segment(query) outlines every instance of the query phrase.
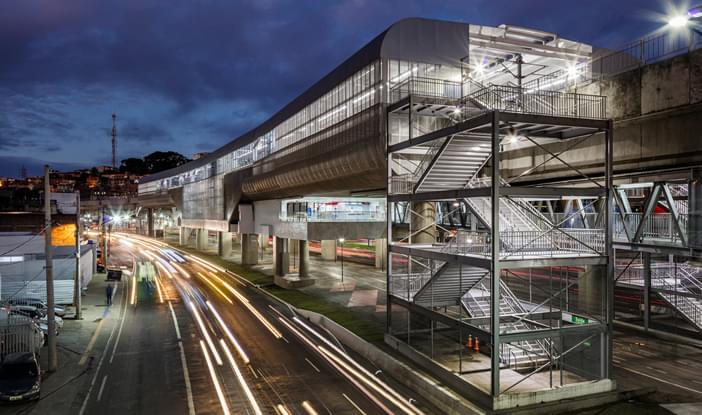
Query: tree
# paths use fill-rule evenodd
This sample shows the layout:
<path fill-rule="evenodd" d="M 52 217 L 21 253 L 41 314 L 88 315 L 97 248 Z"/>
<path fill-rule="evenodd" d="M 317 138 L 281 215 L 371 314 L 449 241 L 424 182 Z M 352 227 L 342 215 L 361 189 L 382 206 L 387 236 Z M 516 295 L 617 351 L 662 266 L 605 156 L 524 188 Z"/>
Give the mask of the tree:
<path fill-rule="evenodd" d="M 148 173 L 155 173 L 176 167 L 186 163 L 191 160 L 176 152 L 171 151 L 165 152 L 156 151 L 144 157 L 144 162 Z"/>
<path fill-rule="evenodd" d="M 140 158 L 128 158 L 121 161 L 120 172 L 125 172 L 134 174 L 139 175 L 144 175 L 148 173 L 146 162 Z"/>

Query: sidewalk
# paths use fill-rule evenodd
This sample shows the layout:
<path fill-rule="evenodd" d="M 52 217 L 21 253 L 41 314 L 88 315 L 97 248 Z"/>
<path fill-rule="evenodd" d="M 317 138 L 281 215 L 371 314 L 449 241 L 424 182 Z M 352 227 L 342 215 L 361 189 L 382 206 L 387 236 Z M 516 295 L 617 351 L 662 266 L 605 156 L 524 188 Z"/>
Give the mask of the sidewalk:
<path fill-rule="evenodd" d="M 105 287 L 107 283 L 104 274 L 95 274 L 82 299 L 83 320 L 73 320 L 74 307 L 67 307 L 64 326 L 57 338 L 58 369 L 53 373 L 47 373 L 48 361 L 48 351 L 46 345 L 41 349 L 40 364 L 42 373 L 41 396 L 39 401 L 6 405 L 0 406 L 0 414 L 42 414 L 73 415 L 78 413 L 100 355 L 110 332 L 117 323 L 122 305 L 125 285 L 117 284 L 112 307 L 106 307 Z"/>

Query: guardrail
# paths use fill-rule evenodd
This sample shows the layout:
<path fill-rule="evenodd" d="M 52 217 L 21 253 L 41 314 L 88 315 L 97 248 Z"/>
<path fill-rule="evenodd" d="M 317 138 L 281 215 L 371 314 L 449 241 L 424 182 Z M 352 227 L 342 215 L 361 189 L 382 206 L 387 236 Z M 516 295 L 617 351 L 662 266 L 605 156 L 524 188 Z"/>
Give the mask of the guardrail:
<path fill-rule="evenodd" d="M 462 98 L 462 86 L 460 82 L 446 80 L 435 78 L 415 77 L 411 77 L 406 80 L 392 87 L 390 92 L 389 103 L 392 104 L 410 95 L 433 98 L 459 99 Z"/>
<path fill-rule="evenodd" d="M 488 109 L 524 113 L 581 118 L 606 119 L 606 97 L 602 96 L 544 90 L 530 91 L 516 86 L 500 85 L 491 85 L 473 93 L 468 97 L 484 104 Z"/>
<path fill-rule="evenodd" d="M 682 243 L 675 223 L 675 219 L 671 213 L 656 213 L 645 218 L 641 237 L 666 241 L 673 243 Z M 640 225 L 643 217 L 643 213 L 626 213 L 623 218 L 618 214 L 614 214 L 614 237 L 620 239 L 628 239 L 625 230 L 625 225 L 631 238 Z M 678 216 L 680 225 L 684 234 L 688 235 L 688 225 L 689 215 L 680 213 Z"/>

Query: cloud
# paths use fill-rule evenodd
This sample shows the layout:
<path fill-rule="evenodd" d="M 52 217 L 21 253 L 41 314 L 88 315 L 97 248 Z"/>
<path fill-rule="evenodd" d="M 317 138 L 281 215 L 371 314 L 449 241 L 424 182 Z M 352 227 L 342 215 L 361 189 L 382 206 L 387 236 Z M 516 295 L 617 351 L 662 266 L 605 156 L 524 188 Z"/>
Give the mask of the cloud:
<path fill-rule="evenodd" d="M 0 154 L 18 156 L 37 151 L 45 158 L 60 162 L 80 160 L 90 164 L 105 159 L 110 150 L 109 137 L 112 111 L 118 113 L 118 157 L 141 156 L 155 150 L 175 150 L 187 155 L 211 143 L 210 151 L 252 128 L 277 111 L 394 22 L 405 17 L 418 16 L 492 25 L 504 23 L 540 28 L 563 36 L 612 48 L 649 31 L 656 25 L 632 14 L 631 10 L 660 8 L 657 0 L 590 1 L 448 0 L 442 2 L 413 0 L 353 0 L 329 2 L 294 0 L 175 2 L 163 0 L 73 0 L 65 3 L 52 0 L 25 0 L 13 2 L 0 13 L 0 140 Z"/>

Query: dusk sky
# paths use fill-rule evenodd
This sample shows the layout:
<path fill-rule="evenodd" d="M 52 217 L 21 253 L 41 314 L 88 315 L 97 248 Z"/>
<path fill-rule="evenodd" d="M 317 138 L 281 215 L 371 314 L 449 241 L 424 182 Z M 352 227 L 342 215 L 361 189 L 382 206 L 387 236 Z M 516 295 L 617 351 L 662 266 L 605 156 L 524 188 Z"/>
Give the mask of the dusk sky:
<path fill-rule="evenodd" d="M 485 25 L 513 24 L 552 31 L 565 38 L 586 42 L 598 47 L 616 48 L 662 27 L 661 17 L 671 5 L 659 0 L 528 1 L 524 0 L 454 0 L 436 1 L 400 0 L 308 1 L 304 0 L 214 1 L 140 0 L 101 1 L 95 0 L 0 0 L 0 176 L 18 176 L 23 163 L 33 175 L 45 161 L 58 169 L 110 163 L 110 143 L 111 113 L 118 114 L 118 159 L 143 156 L 155 150 L 175 150 L 189 157 L 196 152 L 213 150 L 262 122 L 398 19 L 415 16 L 460 21 Z"/>

